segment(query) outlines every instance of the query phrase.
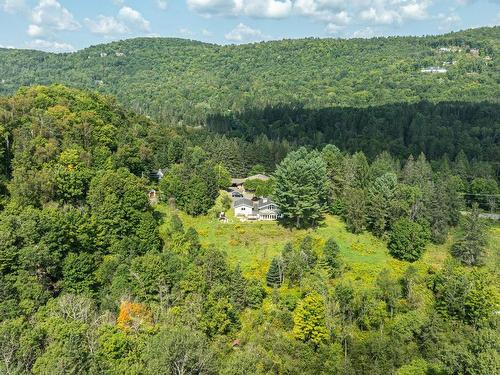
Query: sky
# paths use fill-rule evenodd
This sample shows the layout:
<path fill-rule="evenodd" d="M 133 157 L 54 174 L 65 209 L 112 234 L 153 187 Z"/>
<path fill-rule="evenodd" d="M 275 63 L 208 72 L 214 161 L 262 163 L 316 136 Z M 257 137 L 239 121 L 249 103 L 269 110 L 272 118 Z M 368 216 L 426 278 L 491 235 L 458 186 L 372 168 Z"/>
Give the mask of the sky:
<path fill-rule="evenodd" d="M 242 43 L 289 38 L 319 37 L 347 38 L 398 35 L 418 35 L 439 34 L 468 28 L 500 25 L 500 0 L 249 0 L 0 0 L 0 47 L 11 48 L 25 48 L 56 52 L 72 52 L 92 45 L 141 36 L 158 37 L 178 37 L 219 44 Z"/>

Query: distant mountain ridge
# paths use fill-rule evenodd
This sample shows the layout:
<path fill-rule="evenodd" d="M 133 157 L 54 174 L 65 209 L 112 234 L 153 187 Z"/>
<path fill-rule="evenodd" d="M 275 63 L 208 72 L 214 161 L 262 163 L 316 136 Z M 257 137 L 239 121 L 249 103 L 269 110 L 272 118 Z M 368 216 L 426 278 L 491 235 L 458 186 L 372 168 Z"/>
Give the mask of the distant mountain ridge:
<path fill-rule="evenodd" d="M 443 101 L 477 102 L 484 101 L 498 103 L 500 96 L 498 81 L 498 49 L 500 38 L 500 26 L 468 30 L 437 36 L 415 37 L 396 37 L 365 39 L 301 39 L 223 46 L 181 39 L 167 38 L 138 38 L 94 46 L 69 54 L 57 54 L 28 50 L 0 49 L 0 95 L 7 95 L 26 85 L 58 83 L 114 95 L 124 104 L 137 111 L 159 119 L 193 125 L 204 123 L 207 115 L 235 113 L 251 108 L 298 103 L 308 108 L 351 107 L 379 106 L 398 102 Z M 425 68 L 440 67 L 433 74 Z"/>

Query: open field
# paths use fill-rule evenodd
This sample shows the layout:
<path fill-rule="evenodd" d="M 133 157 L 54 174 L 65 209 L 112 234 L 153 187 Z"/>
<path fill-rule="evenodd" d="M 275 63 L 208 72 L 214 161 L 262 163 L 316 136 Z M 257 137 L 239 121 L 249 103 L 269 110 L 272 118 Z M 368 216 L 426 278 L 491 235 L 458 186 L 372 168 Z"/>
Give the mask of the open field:
<path fill-rule="evenodd" d="M 291 230 L 284 228 L 275 222 L 250 222 L 242 223 L 229 214 L 230 223 L 224 224 L 209 216 L 192 217 L 180 211 L 176 211 L 183 222 L 185 228 L 194 227 L 198 232 L 203 246 L 214 246 L 226 252 L 230 262 L 234 265 L 239 263 L 245 275 L 263 279 L 273 257 L 279 254 L 286 243 L 291 241 L 297 246 L 304 237 L 309 234 L 313 237 L 317 249 L 321 249 L 326 240 L 331 237 L 335 238 L 341 249 L 341 256 L 346 266 L 344 276 L 354 280 L 359 279 L 370 281 L 384 268 L 390 268 L 395 274 L 402 274 L 409 263 L 396 260 L 389 255 L 385 241 L 374 236 L 367 232 L 357 235 L 348 232 L 341 218 L 334 216 L 327 216 L 323 226 L 314 230 Z M 444 245 L 429 244 L 421 260 L 413 264 L 422 272 L 426 272 L 429 267 L 440 268 L 449 255 L 449 250 L 453 242 L 453 233 Z M 491 228 L 489 237 L 487 266 L 492 269 L 498 269 L 499 263 L 498 249 L 500 248 L 500 226 Z M 155 209 L 164 215 L 164 221 L 160 229 L 163 237 L 167 228 L 172 210 L 163 204 L 159 204 Z"/>

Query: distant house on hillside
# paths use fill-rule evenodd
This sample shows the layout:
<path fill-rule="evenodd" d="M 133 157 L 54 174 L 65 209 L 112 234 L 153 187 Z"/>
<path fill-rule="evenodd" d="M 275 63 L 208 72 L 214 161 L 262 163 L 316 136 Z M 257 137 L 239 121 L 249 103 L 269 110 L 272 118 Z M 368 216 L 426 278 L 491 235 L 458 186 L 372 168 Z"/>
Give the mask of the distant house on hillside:
<path fill-rule="evenodd" d="M 270 179 L 270 177 L 262 174 L 257 174 L 244 178 L 235 178 L 231 179 L 231 185 L 234 187 L 239 187 L 243 185 L 246 180 L 251 180 L 258 179 L 256 180 L 266 181 Z"/>
<path fill-rule="evenodd" d="M 164 169 L 160 169 L 151 171 L 149 175 L 149 179 L 154 180 L 160 181 L 164 176 L 165 173 L 167 172 L 165 168 Z"/>
<path fill-rule="evenodd" d="M 439 52 L 443 53 L 450 52 L 462 52 L 462 48 L 461 48 L 457 46 L 453 46 L 449 47 L 443 47 L 439 48 Z"/>
<path fill-rule="evenodd" d="M 252 220 L 267 221 L 276 220 L 281 217 L 280 211 L 276 204 L 269 198 L 264 197 L 255 202 L 251 200 L 246 198 L 242 198 L 235 200 L 234 204 L 235 216 L 243 220 Z"/>
<path fill-rule="evenodd" d="M 421 71 L 423 73 L 447 73 L 447 69 L 440 67 L 428 67 L 426 68 L 422 68 Z"/>
<path fill-rule="evenodd" d="M 480 50 L 476 48 L 471 48 L 469 52 L 471 52 L 469 53 L 475 56 L 479 56 L 480 54 Z"/>

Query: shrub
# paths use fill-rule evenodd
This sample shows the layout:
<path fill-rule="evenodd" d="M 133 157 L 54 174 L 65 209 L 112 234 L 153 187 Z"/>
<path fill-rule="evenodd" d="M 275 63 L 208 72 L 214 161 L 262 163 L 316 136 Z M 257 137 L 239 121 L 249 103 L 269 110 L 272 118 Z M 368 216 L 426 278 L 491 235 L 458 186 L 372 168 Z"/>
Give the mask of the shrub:
<path fill-rule="evenodd" d="M 428 232 L 424 226 L 418 223 L 405 218 L 401 218 L 394 223 L 390 234 L 389 245 L 388 245 L 390 254 L 397 259 L 413 262 L 417 260 L 422 256 L 426 243 L 428 240 Z"/>

